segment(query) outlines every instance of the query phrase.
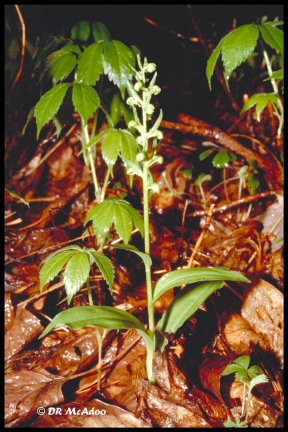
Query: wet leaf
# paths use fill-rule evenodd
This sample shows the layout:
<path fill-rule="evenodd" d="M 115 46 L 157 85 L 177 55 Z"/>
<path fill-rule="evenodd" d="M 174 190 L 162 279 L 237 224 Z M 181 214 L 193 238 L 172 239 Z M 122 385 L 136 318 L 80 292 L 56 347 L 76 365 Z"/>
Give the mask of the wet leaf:
<path fill-rule="evenodd" d="M 103 72 L 103 67 L 102 63 L 103 57 L 103 44 L 98 42 L 88 46 L 84 51 L 79 60 L 78 65 L 76 76 L 76 82 L 81 83 L 88 85 L 94 86 L 100 77 Z"/>
<path fill-rule="evenodd" d="M 64 279 L 65 288 L 67 295 L 67 300 L 69 306 L 72 298 L 80 289 L 87 280 L 89 276 L 90 266 L 89 260 L 86 252 L 76 252 L 70 259 L 65 269 L 64 274 Z"/>
<path fill-rule="evenodd" d="M 76 56 L 71 52 L 66 49 L 62 49 L 52 53 L 48 56 L 44 66 L 49 70 L 49 73 L 52 77 L 54 85 L 55 83 L 56 85 L 59 81 L 63 81 L 73 70 L 76 64 L 77 60 Z"/>
<path fill-rule="evenodd" d="M 127 131 L 123 130 L 111 130 L 105 137 L 102 144 L 101 148 L 103 157 L 106 163 L 111 170 L 114 165 L 116 161 L 118 156 L 121 155 L 125 161 L 128 160 L 135 161 L 137 153 L 137 144 L 135 139 L 131 133 Z"/>
<path fill-rule="evenodd" d="M 284 51 L 284 33 L 283 31 L 272 26 L 271 23 L 264 23 L 263 25 L 259 25 L 260 30 L 263 38 L 266 43 L 272 48 L 279 52 L 283 55 L 284 54 L 283 49 Z M 277 21 L 276 24 L 278 24 Z"/>
<path fill-rule="evenodd" d="M 114 266 L 108 258 L 102 254 L 91 249 L 89 249 L 89 253 L 93 258 L 95 262 L 102 274 L 104 278 L 108 284 L 110 288 L 111 294 L 112 296 L 113 288 L 114 270 Z"/>
<path fill-rule="evenodd" d="M 58 251 L 58 253 L 51 254 L 50 256 L 46 258 L 46 263 L 43 260 L 44 264 L 40 272 L 40 291 L 41 293 L 45 284 L 51 281 L 56 277 L 70 257 L 71 257 L 77 252 L 71 249 L 64 251 Z"/>

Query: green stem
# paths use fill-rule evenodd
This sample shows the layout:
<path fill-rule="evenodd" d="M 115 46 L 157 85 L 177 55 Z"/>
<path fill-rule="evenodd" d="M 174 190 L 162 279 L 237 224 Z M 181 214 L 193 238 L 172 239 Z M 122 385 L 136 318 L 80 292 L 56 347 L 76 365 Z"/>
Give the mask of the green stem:
<path fill-rule="evenodd" d="M 90 286 L 89 278 L 88 276 L 87 283 L 88 297 L 90 307 L 91 306 L 93 306 L 93 302 Z"/>
<path fill-rule="evenodd" d="M 101 195 L 100 202 L 104 201 L 105 196 L 107 187 L 109 180 L 110 174 L 108 168 L 106 174 L 104 181 L 104 185 L 103 183 Z"/>
<path fill-rule="evenodd" d="M 100 198 L 101 191 L 98 182 L 96 173 L 95 162 L 93 159 L 91 148 L 88 148 L 87 150 L 89 161 L 90 169 L 91 169 L 94 186 L 96 199 L 99 200 Z M 89 136 L 88 129 L 87 125 L 85 125 L 84 120 L 81 116 L 81 125 L 83 133 L 84 143 L 84 145 L 88 144 L 89 140 Z"/>

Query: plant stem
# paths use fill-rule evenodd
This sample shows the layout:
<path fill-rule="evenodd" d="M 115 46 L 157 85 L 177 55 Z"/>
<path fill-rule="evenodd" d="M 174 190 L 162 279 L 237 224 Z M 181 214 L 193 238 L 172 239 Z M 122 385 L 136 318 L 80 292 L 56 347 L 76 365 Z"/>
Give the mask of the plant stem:
<path fill-rule="evenodd" d="M 90 169 L 91 169 L 94 186 L 95 192 L 95 196 L 98 201 L 100 200 L 100 196 L 101 190 L 100 190 L 97 178 L 95 165 L 95 161 L 93 160 L 91 148 L 87 149 L 89 159 Z M 89 136 L 88 129 L 87 125 L 84 124 L 84 120 L 81 116 L 81 125 L 83 133 L 84 145 L 88 144 L 89 140 Z"/>
<path fill-rule="evenodd" d="M 88 297 L 90 307 L 91 306 L 93 306 L 93 302 L 90 286 L 89 278 L 88 276 L 87 283 Z"/>

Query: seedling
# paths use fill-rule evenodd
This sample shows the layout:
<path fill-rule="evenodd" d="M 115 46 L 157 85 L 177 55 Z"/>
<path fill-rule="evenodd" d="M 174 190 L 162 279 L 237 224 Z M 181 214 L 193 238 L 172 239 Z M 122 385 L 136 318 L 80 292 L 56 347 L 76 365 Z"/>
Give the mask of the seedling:
<path fill-rule="evenodd" d="M 209 174 L 207 174 L 201 173 L 197 178 L 194 183 L 195 185 L 199 187 L 203 202 L 203 203 L 202 207 L 205 209 L 207 208 L 206 201 L 206 199 L 204 191 L 202 185 L 205 181 L 210 181 L 212 178 L 213 177 Z"/>
<path fill-rule="evenodd" d="M 257 120 L 260 121 L 261 114 L 269 101 L 272 105 L 274 110 L 274 115 L 278 118 L 279 122 L 277 134 L 277 138 L 281 139 L 284 121 L 284 111 L 278 87 L 278 82 L 283 80 L 283 66 L 280 70 L 272 71 L 272 65 L 265 46 L 267 45 L 277 52 L 280 57 L 280 61 L 283 65 L 284 48 L 283 39 L 283 31 L 275 27 L 283 25 L 282 21 L 265 22 L 263 18 L 260 25 L 253 24 L 245 25 L 239 27 L 222 38 L 210 57 L 207 63 L 206 73 L 210 89 L 211 91 L 211 80 L 218 58 L 221 52 L 224 70 L 224 76 L 226 83 L 229 89 L 229 79 L 232 73 L 242 62 L 246 61 L 253 52 L 256 47 L 258 39 L 262 47 L 264 60 L 266 64 L 268 76 L 265 80 L 270 80 L 273 89 L 273 93 L 260 93 L 252 95 L 248 101 L 243 106 L 241 113 L 255 106 L 256 110 Z"/>
<path fill-rule="evenodd" d="M 228 375 L 235 372 L 235 378 L 243 383 L 242 417 L 244 416 L 245 412 L 245 408 L 246 388 L 248 388 L 246 407 L 246 415 L 244 421 L 240 421 L 239 417 L 235 422 L 227 421 L 224 423 L 225 427 L 247 427 L 247 422 L 249 411 L 250 401 L 252 394 L 252 390 L 255 386 L 269 381 L 267 375 L 265 375 L 260 367 L 256 365 L 249 367 L 250 359 L 250 355 L 244 355 L 234 360 L 233 363 L 227 366 L 222 373 L 222 377 Z"/>
<path fill-rule="evenodd" d="M 174 333 L 187 320 L 214 291 L 222 288 L 225 280 L 250 281 L 239 273 L 223 268 L 197 268 L 177 270 L 166 274 L 159 279 L 152 290 L 152 285 L 149 228 L 149 199 L 152 194 L 159 191 L 159 187 L 153 180 L 150 169 L 155 163 L 162 163 L 162 157 L 157 155 L 157 143 L 163 136 L 159 128 L 163 115 L 161 110 L 153 125 L 149 128 L 148 123 L 152 118 L 155 110 L 152 97 L 160 93 L 160 88 L 155 84 L 157 75 L 155 63 L 148 63 L 146 58 L 142 62 L 139 54 L 137 58 L 138 70 L 131 66 L 131 70 L 136 82 L 127 80 L 127 88 L 129 95 L 127 102 L 132 108 L 134 120 L 130 121 L 128 127 L 133 131 L 110 129 L 102 142 L 102 153 L 110 174 L 119 155 L 124 162 L 129 175 L 137 175 L 142 178 L 143 188 L 143 219 L 135 209 L 126 201 L 114 198 L 108 198 L 94 207 L 86 216 L 85 225 L 92 221 L 97 243 L 103 245 L 112 224 L 125 243 L 112 246 L 137 254 L 142 260 L 145 268 L 148 311 L 148 329 L 132 314 L 114 307 L 102 306 L 82 306 L 68 309 L 57 314 L 39 337 L 43 337 L 55 327 L 61 325 L 67 325 L 74 330 L 88 325 L 108 329 L 135 329 L 144 339 L 147 349 L 146 367 L 149 381 L 154 382 L 152 363 L 155 350 L 159 349 L 162 353 L 167 341 L 161 332 Z M 64 271 L 64 284 L 68 283 L 68 302 L 86 280 L 88 283 L 89 265 L 95 262 L 112 290 L 113 271 L 112 264 L 102 253 L 77 246 L 70 246 L 47 257 L 40 272 L 41 287 L 54 278 L 69 259 L 68 263 Z M 169 289 L 186 284 L 186 286 L 175 298 L 163 315 L 155 329 L 154 314 L 155 301 Z M 129 244 L 133 225 L 144 235 L 144 252 Z M 100 138 L 98 137 L 84 145 L 83 151 L 95 146 Z M 150 81 L 146 76 L 154 72 Z M 100 255 L 106 259 L 101 260 Z"/>

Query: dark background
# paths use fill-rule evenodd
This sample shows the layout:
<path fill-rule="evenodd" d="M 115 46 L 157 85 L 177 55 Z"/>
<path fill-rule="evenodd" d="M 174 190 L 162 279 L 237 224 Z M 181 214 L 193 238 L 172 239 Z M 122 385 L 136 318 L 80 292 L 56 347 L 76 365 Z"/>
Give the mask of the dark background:
<path fill-rule="evenodd" d="M 219 86 L 214 74 L 212 78 L 212 92 L 209 91 L 206 75 L 207 57 L 201 44 L 172 34 L 162 27 L 166 27 L 186 37 L 197 37 L 198 35 L 192 22 L 187 5 L 87 5 L 21 5 L 20 7 L 26 26 L 27 40 L 34 44 L 37 36 L 42 40 L 50 35 L 57 35 L 64 30 L 69 38 L 71 28 L 78 20 L 83 19 L 102 22 L 108 29 L 112 39 L 119 40 L 129 46 L 134 45 L 142 51 L 143 55 L 147 57 L 148 61 L 156 63 L 158 72 L 157 83 L 162 89 L 160 100 L 166 120 L 176 120 L 177 113 L 182 112 L 192 115 L 207 121 L 213 122 L 216 96 L 223 91 Z M 265 15 L 270 22 L 276 18 L 283 20 L 283 5 L 206 5 L 191 5 L 195 20 L 209 47 L 210 51 L 218 44 L 221 38 L 233 29 L 233 18 L 235 27 L 254 22 Z M 19 20 L 13 5 L 5 5 L 5 13 L 13 32 L 13 23 L 18 32 L 20 41 Z M 156 22 L 159 27 L 146 23 L 144 16 Z"/>

